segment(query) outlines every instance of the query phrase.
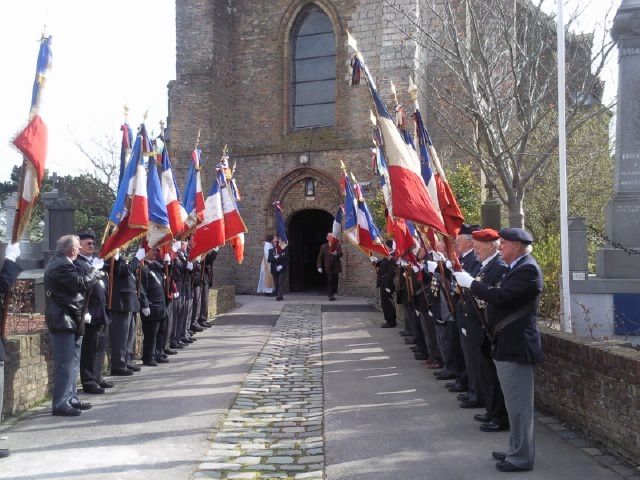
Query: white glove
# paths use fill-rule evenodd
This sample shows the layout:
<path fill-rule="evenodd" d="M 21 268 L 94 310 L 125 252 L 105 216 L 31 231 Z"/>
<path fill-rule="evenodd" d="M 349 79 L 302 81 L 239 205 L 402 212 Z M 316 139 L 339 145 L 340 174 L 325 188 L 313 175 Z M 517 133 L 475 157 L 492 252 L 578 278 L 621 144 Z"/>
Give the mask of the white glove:
<path fill-rule="evenodd" d="M 323 272 L 322 268 L 319 268 L 317 269 L 318 273 L 322 273 Z"/>
<path fill-rule="evenodd" d="M 143 307 L 141 311 L 144 316 L 149 316 L 150 314 L 150 309 L 147 307 Z"/>
<path fill-rule="evenodd" d="M 377 258 L 374 256 L 372 256 L 369 258 L 372 263 L 376 263 L 377 262 Z"/>
<path fill-rule="evenodd" d="M 412 269 L 414 273 L 418 273 L 420 271 L 420 267 L 417 265 L 412 265 Z"/>
<path fill-rule="evenodd" d="M 104 260 L 100 258 L 96 257 L 95 256 L 92 260 L 92 265 L 94 269 L 101 270 L 104 266 Z"/>
<path fill-rule="evenodd" d="M 164 262 L 169 263 L 171 262 L 171 258 L 169 253 L 166 253 L 164 256 Z"/>
<path fill-rule="evenodd" d="M 174 252 L 178 252 L 181 248 L 181 242 L 179 241 L 175 241 L 172 246 L 172 251 Z"/>
<path fill-rule="evenodd" d="M 19 241 L 15 243 L 10 245 L 7 245 L 5 252 L 5 258 L 7 259 L 15 262 L 20 255 L 20 246 Z"/>
<path fill-rule="evenodd" d="M 465 271 L 460 271 L 462 272 L 454 272 L 454 275 L 458 285 L 464 288 L 469 288 L 473 282 L 475 280 L 474 279 L 470 274 Z"/>
<path fill-rule="evenodd" d="M 436 270 L 438 265 L 437 262 L 431 261 L 427 261 L 427 269 L 429 273 L 434 273 Z"/>
<path fill-rule="evenodd" d="M 278 265 L 276 268 L 277 272 L 280 272 L 283 268 L 283 266 L 282 265 Z"/>
<path fill-rule="evenodd" d="M 179 293 L 178 292 L 174 292 L 173 297 L 175 299 L 179 297 Z"/>
<path fill-rule="evenodd" d="M 87 311 L 84 315 L 84 321 L 86 324 L 90 324 L 92 319 L 91 314 L 88 312 Z"/>
<path fill-rule="evenodd" d="M 451 269 L 452 267 L 452 262 L 450 260 L 446 260 L 445 264 L 446 268 Z"/>
<path fill-rule="evenodd" d="M 144 248 L 139 248 L 136 253 L 134 257 L 141 261 L 145 258 L 146 254 L 146 252 Z"/>
<path fill-rule="evenodd" d="M 187 262 L 187 270 L 191 271 L 191 269 L 192 271 L 194 266 L 192 262 Z"/>
<path fill-rule="evenodd" d="M 439 252 L 435 252 L 433 256 L 433 260 L 437 262 L 438 261 L 442 261 L 446 260 L 446 257 Z"/>
<path fill-rule="evenodd" d="M 389 288 L 385 288 L 385 290 L 387 293 L 391 293 L 391 290 Z"/>
<path fill-rule="evenodd" d="M 115 254 L 114 257 L 113 257 L 115 261 L 118 261 L 120 258 L 120 254 L 119 249 L 117 249 Z"/>

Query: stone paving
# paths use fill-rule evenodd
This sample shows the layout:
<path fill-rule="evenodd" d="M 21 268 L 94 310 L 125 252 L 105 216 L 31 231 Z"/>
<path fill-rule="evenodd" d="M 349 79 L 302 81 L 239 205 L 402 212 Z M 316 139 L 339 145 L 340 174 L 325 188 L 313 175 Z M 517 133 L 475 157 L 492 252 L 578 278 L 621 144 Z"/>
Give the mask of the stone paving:
<path fill-rule="evenodd" d="M 324 467 L 323 414 L 322 346 L 321 305 L 291 304 L 285 306 L 267 341 L 242 385 L 241 389 L 221 427 L 217 431 L 211 448 L 192 478 L 236 479 L 322 479 Z"/>

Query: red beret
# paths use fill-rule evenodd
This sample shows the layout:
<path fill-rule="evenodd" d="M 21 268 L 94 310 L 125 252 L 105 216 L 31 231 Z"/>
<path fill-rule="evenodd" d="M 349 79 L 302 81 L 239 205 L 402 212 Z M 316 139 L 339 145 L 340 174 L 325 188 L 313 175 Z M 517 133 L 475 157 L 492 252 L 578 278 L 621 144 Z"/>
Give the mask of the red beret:
<path fill-rule="evenodd" d="M 497 240 L 500 238 L 499 233 L 495 230 L 487 228 L 485 229 L 473 232 L 472 235 L 473 239 L 483 242 L 489 242 Z"/>

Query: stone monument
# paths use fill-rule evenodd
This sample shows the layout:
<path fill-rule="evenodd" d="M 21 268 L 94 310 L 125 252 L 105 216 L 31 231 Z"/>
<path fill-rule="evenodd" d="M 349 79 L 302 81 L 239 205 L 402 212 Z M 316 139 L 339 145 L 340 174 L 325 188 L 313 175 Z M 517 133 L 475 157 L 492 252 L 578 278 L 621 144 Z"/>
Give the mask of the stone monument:
<path fill-rule="evenodd" d="M 587 275 L 586 229 L 581 219 L 572 219 L 570 225 L 570 248 L 572 312 L 576 334 L 625 338 L 640 345 L 640 0 L 622 0 L 613 22 L 612 37 L 617 42 L 619 58 L 614 191 L 606 210 L 606 231 L 610 244 L 598 251 L 596 257 L 596 275 Z"/>

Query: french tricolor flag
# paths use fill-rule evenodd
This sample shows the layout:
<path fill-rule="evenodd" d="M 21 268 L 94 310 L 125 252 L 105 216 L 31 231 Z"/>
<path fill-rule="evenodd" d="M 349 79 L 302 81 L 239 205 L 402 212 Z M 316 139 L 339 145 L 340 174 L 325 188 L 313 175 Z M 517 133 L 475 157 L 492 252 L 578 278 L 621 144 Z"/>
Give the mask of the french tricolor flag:
<path fill-rule="evenodd" d="M 162 151 L 161 158 L 161 185 L 164 202 L 166 206 L 167 212 L 172 233 L 174 237 L 178 237 L 184 230 L 187 217 L 187 213 L 180 201 L 180 194 L 166 146 Z"/>
<path fill-rule="evenodd" d="M 192 260 L 207 253 L 215 248 L 225 244 L 225 224 L 220 185 L 217 176 L 213 181 L 204 203 L 203 222 L 198 225 L 193 236 L 193 244 L 188 257 Z"/>
<path fill-rule="evenodd" d="M 361 248 L 368 252 L 375 252 L 383 255 L 387 255 L 388 251 L 381 238 L 380 232 L 374 222 L 359 186 L 356 182 L 354 186 L 354 191 L 357 202 L 358 243 Z"/>
<path fill-rule="evenodd" d="M 344 209 L 341 205 L 337 210 L 336 214 L 334 218 L 332 229 L 332 236 L 329 242 L 329 249 L 330 253 L 335 252 L 340 240 L 342 231 L 342 225 L 344 213 Z"/>
<path fill-rule="evenodd" d="M 232 192 L 227 183 L 225 174 L 222 170 L 218 170 L 217 175 L 220 191 L 222 206 L 224 215 L 225 233 L 226 241 L 242 233 L 246 233 L 247 229 L 238 209 L 235 199 L 232 195 Z"/>
<path fill-rule="evenodd" d="M 185 210 L 188 216 L 186 220 L 187 229 L 191 231 L 199 225 L 203 221 L 204 217 L 205 202 L 202 188 L 200 171 L 201 157 L 201 150 L 196 148 L 192 153 L 192 163 L 190 167 L 187 183 L 185 190 Z"/>

